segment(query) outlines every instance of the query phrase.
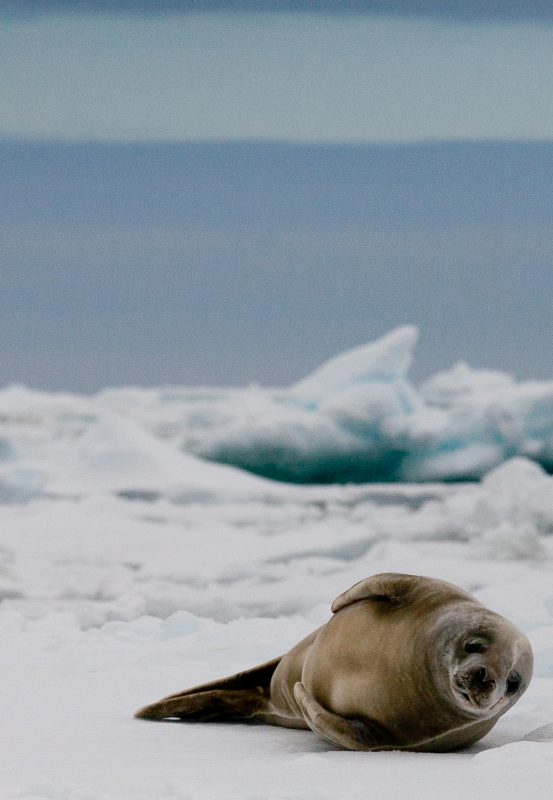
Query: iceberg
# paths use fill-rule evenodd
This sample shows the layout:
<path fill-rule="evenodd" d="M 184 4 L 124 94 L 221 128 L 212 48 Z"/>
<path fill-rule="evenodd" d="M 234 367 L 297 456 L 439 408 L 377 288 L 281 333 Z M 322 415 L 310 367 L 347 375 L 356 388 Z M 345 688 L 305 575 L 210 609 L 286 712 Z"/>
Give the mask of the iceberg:
<path fill-rule="evenodd" d="M 12 502 L 45 494 L 80 494 L 92 486 L 122 492 L 134 498 L 170 493 L 188 497 L 213 495 L 223 484 L 240 494 L 263 494 L 269 490 L 261 478 L 300 484 L 396 482 L 476 481 L 510 458 L 524 457 L 553 473 L 553 381 L 517 381 L 510 374 L 488 369 L 475 369 L 462 362 L 415 385 L 408 377 L 419 332 L 413 325 L 401 326 L 375 341 L 333 357 L 297 383 L 283 388 L 215 388 L 178 386 L 106 389 L 92 396 L 41 393 L 17 385 L 0 390 L 0 502 Z"/>
<path fill-rule="evenodd" d="M 474 369 L 463 362 L 432 376 L 417 388 L 407 378 L 419 332 L 416 327 L 408 325 L 395 329 L 378 340 L 332 358 L 302 380 L 285 389 L 271 390 L 254 386 L 240 390 L 162 390 L 149 399 L 150 409 L 134 394 L 135 409 L 158 435 L 172 436 L 182 449 L 213 461 L 236 466 L 268 478 L 299 483 L 427 481 L 479 480 L 489 471 L 513 456 L 524 456 L 537 462 L 548 471 L 553 470 L 553 381 L 516 382 L 512 376 L 498 371 Z M 105 402 L 129 403 L 124 390 L 103 393 Z M 160 425 L 159 410 L 164 408 L 165 426 Z"/>

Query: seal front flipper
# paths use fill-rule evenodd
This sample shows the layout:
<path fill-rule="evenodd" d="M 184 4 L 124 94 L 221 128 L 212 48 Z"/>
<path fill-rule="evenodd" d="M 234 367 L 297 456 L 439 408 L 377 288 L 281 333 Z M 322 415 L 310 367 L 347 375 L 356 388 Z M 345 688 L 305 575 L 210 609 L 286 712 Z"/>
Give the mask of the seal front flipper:
<path fill-rule="evenodd" d="M 384 601 L 392 607 L 404 606 L 409 603 L 417 596 L 425 595 L 427 599 L 432 597 L 433 592 L 442 593 L 445 586 L 456 598 L 474 601 L 474 598 L 455 586 L 432 578 L 423 578 L 415 575 L 396 573 L 381 573 L 366 578 L 355 584 L 335 599 L 331 607 L 333 614 L 346 606 L 362 600 Z"/>
<path fill-rule="evenodd" d="M 297 682 L 294 687 L 294 696 L 309 727 L 325 739 L 338 746 L 350 750 L 367 751 L 372 750 L 391 749 L 394 745 L 388 732 L 381 726 L 369 720 L 349 719 L 333 713 L 322 707 L 306 690 L 302 682 Z"/>
<path fill-rule="evenodd" d="M 257 667 L 168 696 L 155 703 L 144 707 L 137 711 L 134 716 L 141 719 L 159 720 L 171 718 L 178 718 L 191 721 L 228 720 L 247 719 L 267 710 L 269 699 L 271 678 L 282 657 L 278 657 Z"/>

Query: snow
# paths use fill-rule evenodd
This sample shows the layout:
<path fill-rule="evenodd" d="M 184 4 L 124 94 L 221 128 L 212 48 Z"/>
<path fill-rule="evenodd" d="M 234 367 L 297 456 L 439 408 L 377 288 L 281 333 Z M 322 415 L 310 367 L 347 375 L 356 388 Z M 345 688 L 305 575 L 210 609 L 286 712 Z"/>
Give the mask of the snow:
<path fill-rule="evenodd" d="M 409 325 L 397 328 L 377 341 L 354 349 L 329 360 L 304 379 L 285 389 L 263 389 L 257 386 L 227 390 L 174 388 L 108 390 L 99 394 L 96 401 L 116 411 L 128 414 L 157 437 L 174 442 L 181 450 L 223 463 L 238 466 L 263 476 L 300 483 L 388 481 L 426 481 L 478 479 L 507 459 L 518 455 L 530 458 L 553 471 L 553 381 L 515 381 L 513 377 L 494 370 L 475 370 L 463 362 L 446 371 L 435 374 L 417 388 L 407 377 L 419 331 Z"/>
<path fill-rule="evenodd" d="M 181 448 L 187 436 L 205 440 L 251 414 L 263 406 L 269 413 L 262 421 L 269 433 L 279 426 L 271 411 L 284 404 L 283 420 L 291 415 L 291 401 L 257 389 L 224 393 L 213 390 L 118 390 L 87 397 L 10 387 L 0 393 L 0 611 L 2 692 L 0 798 L 27 800 L 246 800 L 398 798 L 408 790 L 410 798 L 521 797 L 550 798 L 553 773 L 553 481 L 536 462 L 516 456 L 490 471 L 481 483 L 301 486 L 272 482 L 227 466 L 203 461 Z M 332 599 L 362 577 L 387 570 L 432 575 L 457 583 L 515 622 L 530 637 L 535 653 L 535 676 L 527 693 L 483 741 L 463 752 L 449 754 L 353 753 L 338 750 L 310 732 L 249 725 L 148 723 L 131 718 L 137 708 L 165 694 L 254 665 L 282 653 L 329 616 Z M 370 371 L 361 369 L 363 350 L 351 357 L 343 385 L 336 364 L 297 390 L 297 414 L 307 416 L 306 402 L 328 409 L 328 431 L 338 431 L 352 396 L 369 388 L 371 418 L 395 437 L 405 436 L 405 408 L 410 407 L 421 437 L 431 429 L 431 417 L 498 390 L 507 404 L 508 386 L 488 375 L 472 393 L 441 380 L 430 384 L 437 409 L 430 410 L 404 379 L 406 343 L 415 333 L 407 327 L 389 339 L 390 360 L 376 347 Z M 316 392 L 323 385 L 335 392 L 334 400 Z"/>

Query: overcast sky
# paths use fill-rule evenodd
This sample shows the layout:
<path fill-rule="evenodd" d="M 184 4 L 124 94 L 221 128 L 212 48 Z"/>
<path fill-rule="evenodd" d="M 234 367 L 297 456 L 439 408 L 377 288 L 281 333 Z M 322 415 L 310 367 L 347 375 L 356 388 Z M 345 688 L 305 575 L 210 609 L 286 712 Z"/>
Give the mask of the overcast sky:
<path fill-rule="evenodd" d="M 542 21 L 553 20 L 553 10 L 548 0 L 24 0 L 0 0 L 0 11 L 11 16 L 18 16 L 64 10 L 85 13 L 109 12 L 116 13 L 157 15 L 219 10 L 271 10 L 278 13 L 284 11 L 321 12 L 339 14 L 368 13 L 373 14 L 449 18 L 475 21 L 491 19 L 511 20 L 524 19 L 536 19 Z"/>
<path fill-rule="evenodd" d="M 94 389 L 109 383 L 287 383 L 342 348 L 359 344 L 402 322 L 418 323 L 422 331 L 418 376 L 463 357 L 478 365 L 503 368 L 525 377 L 548 377 L 553 372 L 548 347 L 552 318 L 551 185 L 553 181 L 553 14 L 549 3 L 423 2 L 112 2 L 0 2 L 0 299 L 1 385 L 14 379 L 47 388 Z M 224 143 L 247 139 L 248 145 Z"/>
<path fill-rule="evenodd" d="M 535 21 L 516 22 L 486 21 L 463 23 L 447 18 L 377 16 L 352 14 L 196 13 L 173 15 L 147 14 L 44 14 L 4 19 L 0 25 L 0 135 L 129 141 L 263 138 L 305 141 L 401 141 L 460 138 L 546 139 L 553 135 L 553 26 Z"/>

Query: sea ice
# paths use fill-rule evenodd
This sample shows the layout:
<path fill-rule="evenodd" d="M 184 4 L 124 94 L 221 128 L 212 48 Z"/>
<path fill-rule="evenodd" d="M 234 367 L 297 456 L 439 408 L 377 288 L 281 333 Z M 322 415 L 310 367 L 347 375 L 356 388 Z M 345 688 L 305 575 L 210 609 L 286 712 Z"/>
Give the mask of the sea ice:
<path fill-rule="evenodd" d="M 408 793 L 412 800 L 484 798 L 550 800 L 553 777 L 553 583 L 553 479 L 535 462 L 520 456 L 492 468 L 479 483 L 381 484 L 301 486 L 274 482 L 183 452 L 182 442 L 213 443 L 240 430 L 250 444 L 279 430 L 283 444 L 320 460 L 321 435 L 311 443 L 311 431 L 324 431 L 331 464 L 338 441 L 345 466 L 357 446 L 361 476 L 363 435 L 370 428 L 373 465 L 393 462 L 386 443 L 415 440 L 430 453 L 455 408 L 471 408 L 472 420 L 484 420 L 516 390 L 516 401 L 541 393 L 486 375 L 477 391 L 461 389 L 467 370 L 463 368 L 447 392 L 447 379 L 418 392 L 404 378 L 415 331 L 406 327 L 373 349 L 368 371 L 360 367 L 362 349 L 351 357 L 344 372 L 334 366 L 293 390 L 120 389 L 89 397 L 43 393 L 16 386 L 0 391 L 0 607 L 2 711 L 0 721 L 0 798 L 10 800 L 329 800 L 347 794 L 348 800 L 391 800 Z M 133 710 L 166 694 L 252 666 L 280 654 L 329 617 L 331 600 L 358 579 L 386 570 L 432 575 L 458 584 L 516 623 L 530 638 L 535 654 L 535 676 L 527 693 L 480 744 L 453 754 L 354 753 L 339 751 L 311 732 L 258 726 L 153 724 L 132 719 Z M 395 469 L 429 469 L 419 451 L 395 452 Z M 355 410 L 365 395 L 365 417 Z"/>
<path fill-rule="evenodd" d="M 417 388 L 407 378 L 418 333 L 414 326 L 401 326 L 375 342 L 354 349 L 329 360 L 300 382 L 283 389 L 262 389 L 256 386 L 231 390 L 169 388 L 157 390 L 124 389 L 102 392 L 98 400 L 137 419 L 157 436 L 173 441 L 183 450 L 219 462 L 235 465 L 266 477 L 301 483 L 388 481 L 426 481 L 478 479 L 500 463 L 516 455 L 527 456 L 553 472 L 553 381 L 517 383 L 511 376 L 496 371 L 472 369 L 464 363 L 434 375 Z"/>

